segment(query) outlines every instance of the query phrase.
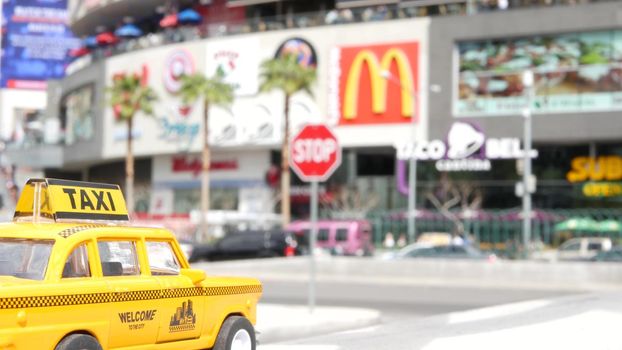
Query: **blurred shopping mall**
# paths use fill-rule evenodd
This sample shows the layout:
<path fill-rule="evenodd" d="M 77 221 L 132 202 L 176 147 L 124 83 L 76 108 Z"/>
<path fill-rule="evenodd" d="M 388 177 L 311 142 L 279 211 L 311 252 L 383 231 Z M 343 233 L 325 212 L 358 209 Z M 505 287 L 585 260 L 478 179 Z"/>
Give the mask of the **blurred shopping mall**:
<path fill-rule="evenodd" d="M 620 220 L 622 211 L 622 5 L 619 1 L 557 0 L 115 0 L 63 0 L 54 2 L 3 0 L 0 112 L 0 137 L 2 141 L 3 211 L 12 213 L 10 193 L 28 177 L 41 176 L 124 184 L 127 127 L 116 119 L 106 91 L 117 73 L 142 73 L 159 96 L 154 116 L 137 115 L 132 135 L 136 160 L 136 212 L 138 218 L 187 221 L 199 206 L 203 104 L 184 105 L 179 94 L 182 74 L 223 72 L 235 89 L 235 100 L 229 108 L 211 108 L 209 126 L 212 151 L 210 209 L 224 213 L 267 215 L 278 213 L 279 175 L 284 97 L 276 92 L 259 92 L 259 71 L 262 61 L 292 52 L 303 65 L 318 68 L 313 94 L 294 94 L 290 115 L 292 133 L 306 123 L 326 123 L 333 128 L 343 148 L 343 165 L 321 186 L 320 213 L 323 217 L 372 219 L 377 243 L 384 232 L 404 230 L 407 201 L 407 161 L 396 159 L 396 146 L 414 139 L 427 146 L 414 151 L 418 155 L 416 204 L 419 230 L 449 230 L 454 218 L 481 235 L 505 231 L 499 242 L 519 232 L 521 203 L 517 187 L 522 178 L 523 117 L 527 108 L 532 116 L 534 194 L 534 233 L 547 241 L 555 222 L 578 215 Z M 294 219 L 309 216 L 309 186 L 293 175 L 291 199 Z M 533 85 L 525 87 L 524 72 L 533 71 Z M 436 154 L 433 145 L 447 150 Z"/>

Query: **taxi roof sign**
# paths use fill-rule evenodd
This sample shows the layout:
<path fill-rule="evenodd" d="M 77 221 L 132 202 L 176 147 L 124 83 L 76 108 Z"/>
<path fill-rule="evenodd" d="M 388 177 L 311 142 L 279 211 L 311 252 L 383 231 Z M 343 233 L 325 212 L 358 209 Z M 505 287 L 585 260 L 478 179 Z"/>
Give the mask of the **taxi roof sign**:
<path fill-rule="evenodd" d="M 14 221 L 22 221 L 30 219 L 37 223 L 40 219 L 51 219 L 57 222 L 86 221 L 111 221 L 115 222 L 124 221 L 130 221 L 124 198 L 119 186 L 108 184 L 54 179 L 29 179 L 19 198 L 14 216 Z"/>

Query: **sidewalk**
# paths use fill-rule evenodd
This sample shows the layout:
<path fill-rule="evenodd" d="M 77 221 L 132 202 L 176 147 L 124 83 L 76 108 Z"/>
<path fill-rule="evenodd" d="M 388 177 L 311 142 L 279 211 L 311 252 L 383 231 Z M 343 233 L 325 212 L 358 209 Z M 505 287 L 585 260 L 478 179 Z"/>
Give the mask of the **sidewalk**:
<path fill-rule="evenodd" d="M 258 342 L 263 345 L 277 342 L 297 340 L 304 338 L 325 334 L 367 327 L 378 324 L 380 320 L 380 313 L 375 310 L 359 308 L 331 307 L 316 307 L 311 315 L 307 306 L 291 305 L 260 304 L 258 306 L 258 313 L 256 329 L 258 333 Z"/>
<path fill-rule="evenodd" d="M 585 291 L 622 291 L 622 263 L 566 262 L 550 263 L 530 261 L 499 260 L 493 263 L 485 261 L 424 259 L 384 260 L 368 258 L 334 257 L 330 256 L 316 259 L 317 281 L 326 282 L 337 282 L 346 280 L 351 283 L 366 283 L 370 281 L 387 285 L 431 285 L 481 288 L 548 290 Z M 212 263 L 200 263 L 193 265 L 215 275 L 249 275 L 264 281 L 293 281 L 304 282 L 308 281 L 308 257 L 296 257 Z"/>

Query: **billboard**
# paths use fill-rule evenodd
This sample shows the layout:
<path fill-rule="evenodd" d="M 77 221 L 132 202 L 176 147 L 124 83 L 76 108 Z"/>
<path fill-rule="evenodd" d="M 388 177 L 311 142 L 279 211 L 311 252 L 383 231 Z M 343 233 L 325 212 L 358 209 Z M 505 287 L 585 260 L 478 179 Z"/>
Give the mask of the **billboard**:
<path fill-rule="evenodd" d="M 45 81 L 49 79 L 58 79 L 64 77 L 64 69 L 67 62 L 67 54 L 69 50 L 80 46 L 80 41 L 75 38 L 67 26 L 67 0 L 3 0 L 2 13 L 2 35 L 1 46 L 0 87 L 27 89 L 45 89 Z"/>
<path fill-rule="evenodd" d="M 248 69 L 257 69 L 261 58 L 245 55 L 243 49 L 238 51 L 235 46 L 230 45 L 234 42 L 252 44 L 254 41 L 241 41 L 235 40 L 217 40 L 218 44 L 212 46 L 212 41 L 191 42 L 179 45 L 163 46 L 111 57 L 106 62 L 106 85 L 111 86 L 114 75 L 121 73 L 131 74 L 140 72 L 147 77 L 147 84 L 153 88 L 159 97 L 158 101 L 154 102 L 154 115 L 150 117 L 140 113 L 136 116 L 135 123 L 141 128 L 134 128 L 132 133 L 136 155 L 144 155 L 199 151 L 202 147 L 203 117 L 204 105 L 201 99 L 189 104 L 183 102 L 180 92 L 182 75 L 208 71 L 208 66 L 216 61 L 207 60 L 211 53 L 241 52 L 238 58 L 233 65 L 242 72 Z M 210 106 L 209 117 L 209 141 L 212 146 L 225 148 L 242 146 L 267 147 L 278 144 L 282 133 L 283 96 L 277 92 L 241 96 L 237 96 L 233 103 L 227 107 Z M 104 110 L 105 130 L 111 130 L 104 135 L 104 157 L 117 157 L 125 153 L 125 142 L 127 138 L 127 126 L 123 123 L 116 122 L 111 108 L 107 105 Z M 290 108 L 290 126 L 311 122 L 320 122 L 321 115 L 312 98 L 301 94 L 292 98 Z M 242 89 L 257 89 L 257 78 L 244 80 L 238 73 L 228 76 L 239 80 Z M 275 43 L 265 52 L 272 55 L 277 47 Z"/>
<path fill-rule="evenodd" d="M 622 31 L 616 30 L 601 31 L 497 40 L 461 42 L 457 44 L 458 58 L 458 78 L 453 80 L 457 83 L 454 105 L 454 116 L 490 116 L 519 115 L 527 103 L 521 77 L 525 69 L 533 69 L 535 78 L 535 100 L 532 108 L 535 113 L 568 113 L 622 110 Z"/>
<path fill-rule="evenodd" d="M 253 95 L 258 92 L 259 59 L 258 55 L 260 44 L 258 38 L 244 38 L 240 39 L 231 39 L 214 41 L 206 45 L 206 71 L 208 78 L 218 73 L 223 75 L 227 83 L 233 85 L 236 96 L 244 96 Z"/>
<path fill-rule="evenodd" d="M 410 123 L 414 117 L 417 121 L 419 108 L 417 98 L 419 86 L 418 65 L 419 46 L 417 42 L 394 43 L 374 45 L 339 47 L 334 49 L 331 53 L 331 62 L 339 66 L 334 71 L 338 73 L 330 84 L 337 85 L 333 90 L 332 98 L 337 100 L 331 111 L 331 117 L 339 126 L 373 124 L 383 124 Z"/>
<path fill-rule="evenodd" d="M 80 141 L 88 141 L 93 138 L 95 129 L 95 85 L 92 83 L 84 85 L 69 92 L 61 99 L 60 106 L 61 111 L 60 115 L 63 126 L 66 144 L 70 145 Z"/>

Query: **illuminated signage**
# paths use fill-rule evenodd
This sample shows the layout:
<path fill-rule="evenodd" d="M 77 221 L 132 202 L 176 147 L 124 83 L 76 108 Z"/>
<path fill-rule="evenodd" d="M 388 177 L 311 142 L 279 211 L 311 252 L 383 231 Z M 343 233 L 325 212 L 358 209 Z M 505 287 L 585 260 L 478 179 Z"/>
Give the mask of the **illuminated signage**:
<path fill-rule="evenodd" d="M 581 193 L 586 197 L 598 198 L 617 197 L 622 196 L 622 182 L 615 182 L 622 180 L 622 156 L 608 155 L 607 156 L 591 157 L 582 156 L 573 158 L 571 162 L 571 168 L 566 175 L 567 180 L 572 183 L 584 183 L 581 187 Z"/>
<path fill-rule="evenodd" d="M 525 151 L 521 149 L 520 138 L 486 138 L 483 132 L 473 125 L 465 122 L 456 122 L 451 127 L 447 137 L 447 141 L 440 140 L 422 141 L 414 143 L 407 143 L 396 145 L 397 157 L 400 160 L 416 159 L 422 161 L 432 160 L 436 162 L 437 171 L 489 171 L 491 167 L 491 160 L 512 159 L 522 159 L 525 155 Z M 539 153 L 535 150 L 531 150 L 530 157 L 535 159 Z"/>
<path fill-rule="evenodd" d="M 567 180 L 572 183 L 588 181 L 611 181 L 622 180 L 622 157 L 613 155 L 614 156 L 600 156 L 595 158 L 589 157 L 576 157 L 571 162 L 571 169 L 567 174 Z"/>
<path fill-rule="evenodd" d="M 330 91 L 330 111 L 333 120 L 337 120 L 339 125 L 384 124 L 411 122 L 412 118 L 417 118 L 418 64 L 418 43 L 414 42 L 339 48 L 333 50 L 331 58 L 332 71 Z"/>
<path fill-rule="evenodd" d="M 507 38 L 489 38 L 482 40 L 460 42 L 456 45 L 458 69 L 458 75 L 454 77 L 454 115 L 462 117 L 520 115 L 526 104 L 522 75 L 526 68 L 536 67 L 534 78 L 537 87 L 531 111 L 535 114 L 568 113 L 622 110 L 622 101 L 619 97 L 622 88 L 620 84 L 607 84 L 612 81 L 617 82 L 620 73 L 618 52 L 611 48 L 619 48 L 622 44 L 622 36 L 620 30 L 604 30 L 602 31 L 576 32 Z"/>
<path fill-rule="evenodd" d="M 583 185 L 582 189 L 582 193 L 587 197 L 600 197 L 598 198 L 607 197 L 618 197 L 622 196 L 622 182 L 588 182 Z"/>

